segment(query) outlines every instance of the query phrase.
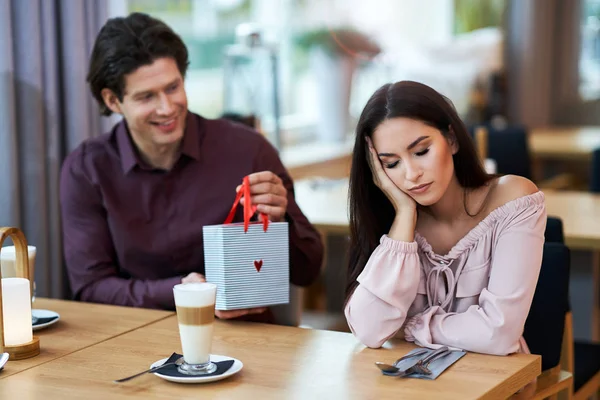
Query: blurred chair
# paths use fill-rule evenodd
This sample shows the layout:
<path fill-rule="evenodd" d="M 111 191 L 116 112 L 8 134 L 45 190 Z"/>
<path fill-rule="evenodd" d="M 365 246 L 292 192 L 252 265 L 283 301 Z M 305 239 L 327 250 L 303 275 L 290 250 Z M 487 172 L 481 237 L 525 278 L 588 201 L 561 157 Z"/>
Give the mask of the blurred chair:
<path fill-rule="evenodd" d="M 594 193 L 600 193 L 600 147 L 593 152 L 592 159 L 591 171 L 590 182 L 590 191 Z"/>
<path fill-rule="evenodd" d="M 574 381 L 574 392 L 573 399 L 578 400 L 582 400 L 587 399 L 595 394 L 600 396 L 600 344 L 588 342 L 575 341 L 573 347 L 573 355 Z"/>
<path fill-rule="evenodd" d="M 566 317 L 569 309 L 569 287 L 570 253 L 568 248 L 560 243 L 544 243 L 542 265 L 531 308 L 525 324 L 523 335 L 531 352 L 542 356 L 542 374 L 538 377 L 536 391 L 533 399 L 543 399 L 564 392 L 568 395 L 572 392 L 573 382 L 573 377 L 571 373 L 561 368 L 561 357 L 565 328 Z"/>
<path fill-rule="evenodd" d="M 480 158 L 483 154 L 488 158 L 492 159 L 496 162 L 497 174 L 506 175 L 510 174 L 517 175 L 533 180 L 532 171 L 532 161 L 525 127 L 518 125 L 508 126 L 500 128 L 496 128 L 491 124 L 485 124 L 485 125 L 473 126 L 469 128 L 469 133 L 475 142 Z M 536 182 L 540 189 L 564 189 L 569 188 L 572 184 L 572 177 L 568 174 L 561 174 L 540 182 Z"/>
<path fill-rule="evenodd" d="M 565 332 L 563 338 L 563 348 L 561 356 L 561 365 L 562 369 L 573 373 L 574 382 L 573 385 L 573 398 L 576 400 L 583 400 L 595 394 L 600 395 L 600 344 L 573 340 L 572 315 L 569 304 L 569 310 L 566 315 L 565 322 Z M 564 235 L 562 222 L 559 218 L 553 217 L 548 217 L 545 235 L 546 239 L 546 244 L 557 243 L 564 244 Z"/>
<path fill-rule="evenodd" d="M 220 118 L 239 123 L 255 129 L 260 132 L 260 125 L 258 120 L 255 115 L 247 115 L 236 113 L 231 112 L 227 112 L 222 114 Z"/>
<path fill-rule="evenodd" d="M 554 243 L 558 243 L 565 244 L 564 236 L 562 220 L 556 217 L 548 216 L 547 219 L 547 223 L 545 231 L 545 239 L 546 243 L 550 242 Z"/>
<path fill-rule="evenodd" d="M 512 174 L 521 176 L 531 179 L 531 160 L 526 130 L 521 126 L 509 126 L 504 129 L 495 129 L 492 125 L 488 124 L 469 128 L 469 131 L 475 142 L 481 158 L 483 151 L 486 157 L 495 160 L 498 174 Z M 483 138 L 487 138 L 487 143 L 480 144 Z M 483 133 L 487 131 L 487 135 Z"/>
<path fill-rule="evenodd" d="M 274 317 L 274 322 L 279 325 L 294 326 L 296 327 L 300 325 L 303 309 L 303 288 L 290 284 L 290 290 L 289 303 L 270 307 Z"/>

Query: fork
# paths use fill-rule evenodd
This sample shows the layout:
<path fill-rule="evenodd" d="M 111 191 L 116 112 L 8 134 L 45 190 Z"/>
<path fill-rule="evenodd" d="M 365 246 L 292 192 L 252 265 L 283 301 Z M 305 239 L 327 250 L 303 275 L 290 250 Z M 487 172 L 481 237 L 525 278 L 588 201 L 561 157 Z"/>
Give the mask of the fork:
<path fill-rule="evenodd" d="M 445 345 L 439 349 L 433 352 L 424 358 L 420 360 L 414 365 L 410 367 L 405 370 L 387 371 L 383 371 L 384 375 L 403 377 L 414 373 L 418 373 L 428 375 L 432 374 L 428 368 L 429 364 L 434 361 L 441 358 L 446 356 L 452 352 Z"/>
<path fill-rule="evenodd" d="M 380 362 L 375 363 L 378 368 L 383 371 L 388 371 L 392 372 L 397 370 L 400 363 L 405 360 L 408 359 L 420 356 L 429 352 L 429 349 L 424 348 L 412 353 L 404 356 L 398 359 L 393 363 L 391 365 L 386 363 Z"/>

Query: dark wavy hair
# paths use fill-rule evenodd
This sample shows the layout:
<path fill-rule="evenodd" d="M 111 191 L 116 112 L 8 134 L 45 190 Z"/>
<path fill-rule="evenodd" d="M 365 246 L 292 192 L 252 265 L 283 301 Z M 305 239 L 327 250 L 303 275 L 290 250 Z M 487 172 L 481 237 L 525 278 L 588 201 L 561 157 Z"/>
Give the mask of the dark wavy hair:
<path fill-rule="evenodd" d="M 453 135 L 459 147 L 457 153 L 453 155 L 455 174 L 460 185 L 464 188 L 477 188 L 486 184 L 492 177 L 485 172 L 466 127 L 459 117 L 450 100 L 433 89 L 423 84 L 410 81 L 403 81 L 384 85 L 371 96 L 363 110 L 357 125 L 349 185 L 350 234 L 349 275 L 347 290 L 347 299 L 357 285 L 356 280 L 364 268 L 370 256 L 379 243 L 381 236 L 389 232 L 395 216 L 395 211 L 391 203 L 381 190 L 374 184 L 372 174 L 367 160 L 368 150 L 365 138 L 372 137 L 374 131 L 385 120 L 400 117 L 411 118 L 438 129 L 445 136 Z"/>
<path fill-rule="evenodd" d="M 182 76 L 185 77 L 189 62 L 187 49 L 181 38 L 165 23 L 148 15 L 141 13 L 133 13 L 128 16 L 109 19 L 100 31 L 97 37 L 91 54 L 87 78 L 92 93 L 100 107 L 101 114 L 107 116 L 113 113 L 105 104 L 101 94 L 102 89 L 107 88 L 114 92 L 120 101 L 123 101 L 125 81 L 125 76 L 143 66 L 152 64 L 156 59 L 167 57 L 174 59 Z"/>

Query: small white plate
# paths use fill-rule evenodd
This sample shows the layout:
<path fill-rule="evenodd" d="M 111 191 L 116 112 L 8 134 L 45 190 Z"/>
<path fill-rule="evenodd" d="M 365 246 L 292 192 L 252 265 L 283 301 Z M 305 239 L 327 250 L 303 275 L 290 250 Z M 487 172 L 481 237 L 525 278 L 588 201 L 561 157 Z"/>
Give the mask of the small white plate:
<path fill-rule="evenodd" d="M 53 311 L 41 309 L 32 309 L 32 316 L 39 318 L 51 318 L 55 317 L 57 318 L 49 322 L 40 324 L 36 324 L 32 326 L 34 332 L 35 331 L 40 330 L 52 325 L 56 323 L 60 320 L 60 315 Z"/>
<path fill-rule="evenodd" d="M 157 376 L 168 381 L 180 383 L 206 383 L 225 379 L 239 372 L 243 367 L 243 363 L 239 360 L 232 357 L 212 354 L 209 359 L 213 362 L 217 362 L 230 360 L 234 360 L 234 362 L 230 369 L 220 375 L 207 376 L 203 377 L 202 376 L 176 377 L 161 374 L 160 371 L 153 373 Z M 163 364 L 168 359 L 166 358 L 154 362 L 150 367 L 153 368 Z"/>

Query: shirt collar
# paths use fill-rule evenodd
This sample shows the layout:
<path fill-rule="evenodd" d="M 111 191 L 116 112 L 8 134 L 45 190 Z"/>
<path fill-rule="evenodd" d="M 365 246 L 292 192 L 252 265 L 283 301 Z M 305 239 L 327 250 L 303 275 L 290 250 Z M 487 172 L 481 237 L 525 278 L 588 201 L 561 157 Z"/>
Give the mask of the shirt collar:
<path fill-rule="evenodd" d="M 188 111 L 186 119 L 186 126 L 185 130 L 182 144 L 181 149 L 181 153 L 192 158 L 197 161 L 201 160 L 200 159 L 200 150 L 199 141 L 201 133 L 201 129 L 199 129 L 199 122 L 197 117 L 196 119 L 196 115 Z"/>
<path fill-rule="evenodd" d="M 121 122 L 117 125 L 116 132 L 118 148 L 120 153 L 122 170 L 126 174 L 137 165 L 144 166 L 145 164 L 140 158 L 129 132 L 126 121 L 123 117 Z M 194 114 L 188 111 L 186 118 L 186 126 L 181 148 L 181 153 L 197 161 L 200 161 L 199 135 L 202 134 L 198 128 L 198 122 Z"/>
<path fill-rule="evenodd" d="M 124 173 L 127 174 L 138 162 L 136 151 L 134 149 L 134 145 L 128 131 L 127 125 L 124 117 L 117 127 L 116 130 L 117 143 L 120 155 L 122 168 Z"/>

